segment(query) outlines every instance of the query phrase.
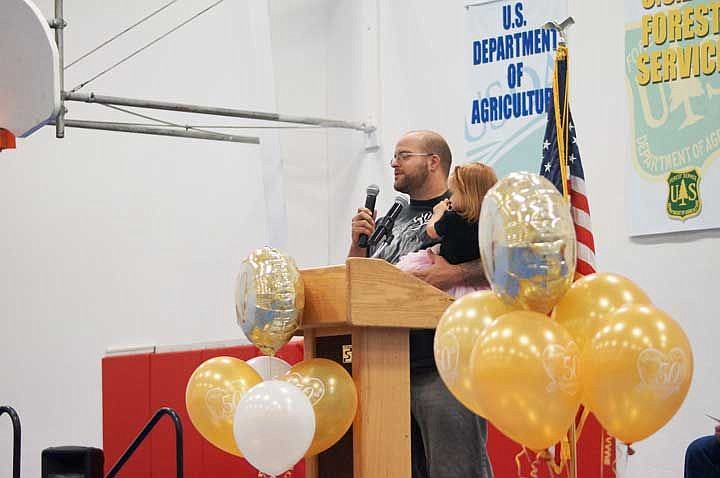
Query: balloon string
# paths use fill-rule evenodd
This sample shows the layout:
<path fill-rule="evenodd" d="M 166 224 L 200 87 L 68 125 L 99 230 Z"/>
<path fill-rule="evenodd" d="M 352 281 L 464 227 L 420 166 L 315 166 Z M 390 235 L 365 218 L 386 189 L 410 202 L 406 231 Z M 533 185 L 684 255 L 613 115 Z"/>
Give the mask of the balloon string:
<path fill-rule="evenodd" d="M 564 463 L 558 464 L 551 460 L 547 462 L 549 474 L 554 477 L 556 476 L 560 476 L 564 468 Z"/>
<path fill-rule="evenodd" d="M 522 473 L 522 469 L 521 458 L 524 455 L 530 462 L 530 456 L 525 446 L 523 446 L 521 451 L 515 456 L 515 461 L 517 470 L 517 474 L 518 478 L 524 478 Z M 543 455 L 543 452 L 541 452 L 536 454 L 535 458 L 530 464 L 531 469 L 529 476 L 531 478 L 539 478 L 539 468 L 538 466 Z"/>
<path fill-rule="evenodd" d="M 547 459 L 548 469 L 552 475 L 560 476 L 571 458 L 569 438 L 566 434 L 560 442 L 560 459 L 559 463 L 551 459 Z M 584 407 L 576 429 L 577 437 L 579 438 L 590 412 L 589 408 Z"/>
<path fill-rule="evenodd" d="M 521 458 L 523 455 L 528 456 L 527 449 L 523 446 L 521 451 L 515 456 L 515 461 L 517 470 L 517 474 L 518 478 L 523 478 L 522 473 Z"/>
<path fill-rule="evenodd" d="M 569 459 L 569 445 L 566 437 L 564 437 L 560 444 L 559 456 L 560 462 L 556 462 L 552 454 L 548 450 L 538 453 L 538 457 L 547 463 L 548 470 L 551 476 L 560 476 L 565 467 L 565 466 Z"/>
<path fill-rule="evenodd" d="M 623 473 L 624 471 L 623 475 L 627 476 L 628 475 L 629 465 L 630 453 L 625 453 L 624 460 Z M 617 460 L 617 453 L 616 455 L 616 462 Z"/>
<path fill-rule="evenodd" d="M 539 470 L 538 466 L 540 463 L 542 452 L 538 452 L 536 455 L 535 460 L 532 461 L 530 465 L 531 467 L 530 477 L 533 478 L 539 478 Z"/>

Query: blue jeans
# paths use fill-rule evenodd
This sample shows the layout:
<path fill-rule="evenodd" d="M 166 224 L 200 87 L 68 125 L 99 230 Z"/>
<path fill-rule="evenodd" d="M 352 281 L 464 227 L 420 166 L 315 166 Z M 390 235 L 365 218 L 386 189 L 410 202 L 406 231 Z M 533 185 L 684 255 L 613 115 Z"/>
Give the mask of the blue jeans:
<path fill-rule="evenodd" d="M 685 457 L 685 478 L 720 478 L 720 441 L 714 436 L 706 436 L 697 439 L 688 446 Z"/>
<path fill-rule="evenodd" d="M 434 368 L 411 370 L 411 410 L 412 478 L 493 478 L 492 470 L 486 449 L 487 435 L 487 422 L 468 410 L 451 394 Z"/>

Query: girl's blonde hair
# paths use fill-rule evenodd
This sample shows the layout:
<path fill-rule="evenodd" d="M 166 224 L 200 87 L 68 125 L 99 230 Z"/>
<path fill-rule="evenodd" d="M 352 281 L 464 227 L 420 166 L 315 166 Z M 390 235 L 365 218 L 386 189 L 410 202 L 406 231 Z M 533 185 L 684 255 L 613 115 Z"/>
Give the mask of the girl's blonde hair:
<path fill-rule="evenodd" d="M 468 164 L 456 166 L 453 171 L 454 190 L 463 197 L 465 205 L 464 211 L 458 213 L 466 220 L 471 223 L 478 222 L 480 214 L 482 202 L 487 192 L 497 181 L 496 174 L 492 168 L 482 163 L 470 163 Z"/>

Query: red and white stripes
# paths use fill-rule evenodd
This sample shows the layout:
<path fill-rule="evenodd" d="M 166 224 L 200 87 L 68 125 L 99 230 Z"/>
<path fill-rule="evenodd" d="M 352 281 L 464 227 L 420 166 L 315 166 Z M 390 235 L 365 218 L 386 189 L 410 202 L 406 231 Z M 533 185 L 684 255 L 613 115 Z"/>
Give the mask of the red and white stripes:
<path fill-rule="evenodd" d="M 582 178 L 575 176 L 571 174 L 569 185 L 571 211 L 575 227 L 577 246 L 577 261 L 576 272 L 581 275 L 587 275 L 596 272 L 595 259 L 595 247 L 591 224 L 589 204 L 586 194 L 585 183 Z"/>

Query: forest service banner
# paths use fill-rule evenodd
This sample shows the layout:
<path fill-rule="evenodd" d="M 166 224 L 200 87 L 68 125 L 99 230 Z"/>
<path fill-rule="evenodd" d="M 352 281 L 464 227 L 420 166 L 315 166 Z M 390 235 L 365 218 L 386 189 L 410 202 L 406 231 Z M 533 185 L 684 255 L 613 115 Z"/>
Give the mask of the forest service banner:
<path fill-rule="evenodd" d="M 625 0 L 626 23 L 625 44 L 625 64 L 630 118 L 628 131 L 630 155 L 627 168 L 626 199 L 630 235 L 641 235 L 720 227 L 720 167 L 713 162 L 720 154 L 720 0 L 681 2 L 666 0 Z"/>

